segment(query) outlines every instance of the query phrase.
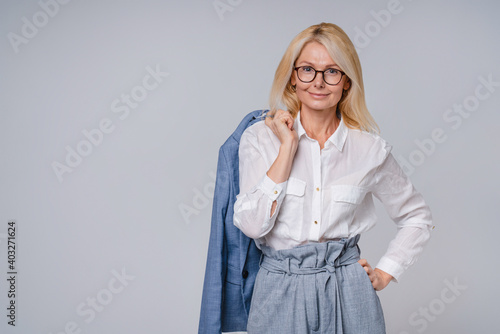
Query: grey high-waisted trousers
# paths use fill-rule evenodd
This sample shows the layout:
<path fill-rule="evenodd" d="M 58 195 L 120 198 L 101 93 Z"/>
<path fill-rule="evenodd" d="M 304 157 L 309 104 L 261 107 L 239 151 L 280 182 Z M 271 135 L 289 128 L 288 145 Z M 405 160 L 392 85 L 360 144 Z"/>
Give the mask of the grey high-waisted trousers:
<path fill-rule="evenodd" d="M 285 250 L 277 251 L 263 245 L 260 268 L 255 281 L 247 329 L 249 334 L 293 334 L 319 333 L 368 334 L 378 334 L 385 333 L 385 322 L 380 302 L 367 274 L 361 265 L 357 262 L 361 257 L 358 245 L 359 235 L 352 238 L 320 243 L 313 243 Z"/>

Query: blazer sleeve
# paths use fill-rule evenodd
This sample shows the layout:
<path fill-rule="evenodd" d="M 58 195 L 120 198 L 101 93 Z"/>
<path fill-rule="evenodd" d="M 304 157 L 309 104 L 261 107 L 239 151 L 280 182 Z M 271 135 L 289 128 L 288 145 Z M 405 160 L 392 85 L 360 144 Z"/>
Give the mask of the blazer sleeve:
<path fill-rule="evenodd" d="M 221 333 L 222 292 L 224 280 L 226 273 L 227 256 L 224 243 L 224 223 L 228 207 L 230 183 L 228 165 L 221 146 L 219 150 L 218 162 L 211 221 L 211 227 L 205 275 L 203 289 L 198 334 L 208 334 Z"/>

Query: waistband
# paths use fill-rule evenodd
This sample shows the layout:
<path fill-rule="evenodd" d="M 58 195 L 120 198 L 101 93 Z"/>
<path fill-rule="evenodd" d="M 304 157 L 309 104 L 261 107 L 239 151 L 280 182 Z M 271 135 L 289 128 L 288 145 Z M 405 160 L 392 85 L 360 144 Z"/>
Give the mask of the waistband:
<path fill-rule="evenodd" d="M 312 243 L 295 247 L 291 249 L 280 250 L 276 250 L 264 245 L 262 247 L 262 255 L 260 261 L 260 266 L 265 269 L 271 272 L 278 273 L 297 274 L 302 275 L 313 274 L 326 271 L 333 273 L 337 267 L 352 264 L 356 262 L 360 259 L 360 250 L 358 244 L 360 234 L 350 238 L 346 238 L 336 241 L 331 241 L 319 243 Z"/>

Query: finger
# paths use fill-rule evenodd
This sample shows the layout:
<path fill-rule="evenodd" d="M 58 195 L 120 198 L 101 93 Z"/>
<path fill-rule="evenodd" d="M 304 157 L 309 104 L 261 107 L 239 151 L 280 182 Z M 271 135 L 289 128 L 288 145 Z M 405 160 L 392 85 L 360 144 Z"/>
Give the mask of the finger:
<path fill-rule="evenodd" d="M 290 112 L 283 110 L 280 109 L 276 111 L 274 119 L 284 119 L 289 118 L 293 119 Z"/>
<path fill-rule="evenodd" d="M 282 116 L 285 112 L 284 110 L 280 109 L 278 109 L 275 114 L 275 116 L 274 114 L 275 118 L 278 118 Z"/>
<path fill-rule="evenodd" d="M 365 261 L 365 266 L 370 268 L 371 270 L 372 268 L 368 261 L 366 259 Z"/>
<path fill-rule="evenodd" d="M 276 121 L 280 124 L 279 126 L 283 125 L 287 127 L 290 131 L 293 127 L 293 122 L 285 115 L 281 117 Z"/>
<path fill-rule="evenodd" d="M 266 117 L 265 120 L 265 124 L 269 127 L 271 128 L 272 124 L 272 118 L 268 117 Z"/>

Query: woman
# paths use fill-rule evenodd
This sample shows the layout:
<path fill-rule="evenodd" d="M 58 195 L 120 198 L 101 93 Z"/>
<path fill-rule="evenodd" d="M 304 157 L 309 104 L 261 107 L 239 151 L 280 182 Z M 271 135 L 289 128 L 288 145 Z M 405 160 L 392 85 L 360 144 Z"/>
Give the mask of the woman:
<path fill-rule="evenodd" d="M 248 333 L 371 333 L 385 333 L 384 317 L 376 291 L 382 290 L 392 281 L 397 282 L 403 272 L 415 261 L 430 237 L 432 222 L 430 210 L 390 153 L 391 147 L 376 133 L 377 125 L 366 108 L 360 63 L 353 44 L 343 30 L 334 24 L 322 23 L 308 28 L 295 37 L 286 51 L 277 69 L 271 92 L 271 116 L 247 128 L 241 137 L 239 151 L 240 167 L 240 191 L 234 206 L 234 223 L 244 234 L 253 239 L 263 254 L 253 293 L 248 323 Z M 364 259 L 360 259 L 358 243 L 360 234 L 372 228 L 376 222 L 372 194 L 380 200 L 399 229 L 375 269 Z"/>

